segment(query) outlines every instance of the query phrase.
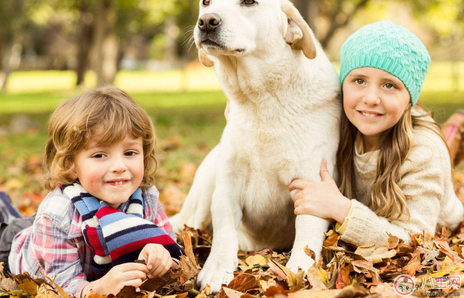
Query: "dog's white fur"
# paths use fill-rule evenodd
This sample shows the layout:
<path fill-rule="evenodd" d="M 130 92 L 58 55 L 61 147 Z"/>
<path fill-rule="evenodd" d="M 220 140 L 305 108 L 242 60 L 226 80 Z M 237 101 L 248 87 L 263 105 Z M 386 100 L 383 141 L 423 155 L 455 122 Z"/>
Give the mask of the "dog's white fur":
<path fill-rule="evenodd" d="M 300 267 L 306 271 L 314 262 L 303 250 L 307 244 L 319 258 L 328 220 L 306 215 L 295 216 L 288 186 L 292 180 L 297 178 L 312 181 L 320 181 L 319 171 L 321 160 L 326 158 L 329 171 L 334 176 L 335 158 L 339 137 L 339 118 L 340 114 L 339 85 L 336 71 L 300 14 L 288 0 L 258 0 L 258 4 L 247 6 L 240 0 L 211 0 L 209 6 L 200 5 L 200 17 L 205 13 L 216 13 L 221 19 L 220 27 L 212 38 L 221 46 L 207 45 L 201 40 L 207 38 L 196 26 L 195 40 L 200 52 L 200 60 L 207 65 L 214 65 L 217 75 L 230 102 L 230 115 L 219 145 L 211 151 L 199 168 L 188 196 L 180 213 L 170 219 L 176 231 L 183 228 L 184 224 L 198 228 L 212 225 L 214 234 L 211 253 L 198 278 L 203 288 L 208 283 L 213 291 L 218 291 L 222 284 L 230 281 L 237 266 L 237 252 L 239 248 L 246 251 L 268 248 L 287 250 L 293 247 L 287 267 L 294 271 Z"/>

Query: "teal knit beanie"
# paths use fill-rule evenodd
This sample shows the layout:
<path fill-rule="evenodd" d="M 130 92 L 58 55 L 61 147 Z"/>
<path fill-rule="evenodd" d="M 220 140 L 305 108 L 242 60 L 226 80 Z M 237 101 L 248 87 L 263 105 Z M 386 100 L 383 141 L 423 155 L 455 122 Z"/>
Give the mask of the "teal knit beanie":
<path fill-rule="evenodd" d="M 341 48 L 340 81 L 342 85 L 347 75 L 354 69 L 364 67 L 371 67 L 383 70 L 395 76 L 403 82 L 410 94 L 412 106 L 416 104 L 431 60 L 426 48 L 419 38 L 407 29 L 392 22 L 388 21 L 383 21 L 367 25 L 361 28 L 348 38 Z"/>

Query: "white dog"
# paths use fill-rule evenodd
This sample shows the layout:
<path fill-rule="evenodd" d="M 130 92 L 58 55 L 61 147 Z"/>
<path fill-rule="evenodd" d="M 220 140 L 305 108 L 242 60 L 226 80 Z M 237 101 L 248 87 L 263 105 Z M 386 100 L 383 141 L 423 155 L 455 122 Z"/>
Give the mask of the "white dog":
<path fill-rule="evenodd" d="M 194 33 L 195 41 L 200 53 L 200 59 L 205 65 L 214 66 L 225 93 L 230 101 L 231 111 L 220 144 L 207 156 L 199 168 L 192 187 L 180 213 L 171 219 L 175 229 L 180 230 L 184 224 L 198 228 L 212 225 L 214 234 L 211 253 L 198 277 L 202 287 L 209 284 L 214 292 L 220 290 L 221 284 L 230 282 L 237 265 L 237 249 L 248 251 L 269 248 L 280 250 L 293 248 L 287 267 L 296 272 L 300 266 L 305 271 L 315 262 L 303 252 L 306 245 L 310 247 L 319 258 L 328 220 L 306 215 L 295 216 L 291 195 L 287 187 L 294 178 L 320 182 L 319 171 L 321 160 L 326 158 L 329 171 L 333 176 L 336 151 L 339 140 L 340 88 L 336 71 L 323 52 L 310 29 L 293 5 L 287 0 L 201 0 L 199 20 Z"/>

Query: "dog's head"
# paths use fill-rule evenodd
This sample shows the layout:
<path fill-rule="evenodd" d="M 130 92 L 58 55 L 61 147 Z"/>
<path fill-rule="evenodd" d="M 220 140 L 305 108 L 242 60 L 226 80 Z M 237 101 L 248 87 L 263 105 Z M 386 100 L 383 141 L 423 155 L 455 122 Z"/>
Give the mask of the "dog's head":
<path fill-rule="evenodd" d="M 303 51 L 306 57 L 312 59 L 317 55 L 313 35 L 309 27 L 297 10 L 289 0 L 200 0 L 200 9 L 199 18 L 194 31 L 195 42 L 199 52 L 200 61 L 207 66 L 212 66 L 213 62 L 209 59 L 208 55 L 219 57 L 223 55 L 235 56 L 239 57 L 255 53 L 259 48 L 260 52 L 271 50 L 276 43 L 286 42 L 294 49 Z"/>

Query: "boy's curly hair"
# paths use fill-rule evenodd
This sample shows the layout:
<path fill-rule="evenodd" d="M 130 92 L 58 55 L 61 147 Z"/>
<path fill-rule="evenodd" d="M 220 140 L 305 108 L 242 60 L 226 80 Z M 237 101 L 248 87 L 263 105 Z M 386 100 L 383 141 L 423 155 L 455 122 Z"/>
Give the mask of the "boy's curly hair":
<path fill-rule="evenodd" d="M 111 145 L 122 140 L 129 134 L 135 138 L 142 138 L 143 142 L 144 168 L 144 176 L 140 187 L 144 189 L 151 187 L 154 183 L 154 178 L 157 167 L 157 160 L 155 156 L 156 137 L 153 124 L 147 112 L 133 99 L 126 92 L 114 87 L 104 87 L 86 92 L 76 97 L 65 100 L 57 107 L 50 117 L 48 125 L 48 139 L 44 159 L 44 164 L 46 172 L 45 185 L 48 189 L 52 189 L 61 184 L 69 184 L 74 182 L 74 159 L 77 153 L 89 144 L 90 138 L 102 145 Z"/>

